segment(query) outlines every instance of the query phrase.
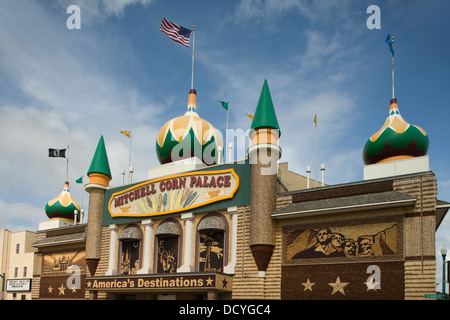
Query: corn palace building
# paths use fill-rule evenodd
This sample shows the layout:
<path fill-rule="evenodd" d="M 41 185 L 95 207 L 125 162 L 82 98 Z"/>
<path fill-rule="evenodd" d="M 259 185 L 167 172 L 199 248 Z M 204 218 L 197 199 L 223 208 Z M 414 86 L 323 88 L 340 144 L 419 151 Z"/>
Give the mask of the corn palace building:
<path fill-rule="evenodd" d="M 69 189 L 47 204 L 46 211 L 54 225 L 38 231 L 35 244 L 36 258 L 32 290 L 34 299 L 321 299 L 424 299 L 424 294 L 435 293 L 436 286 L 435 233 L 448 209 L 448 203 L 437 200 L 437 179 L 428 164 L 428 137 L 423 129 L 406 122 L 400 114 L 396 99 L 391 100 L 388 118 L 379 131 L 369 138 L 363 152 L 364 181 L 313 188 L 289 188 L 278 173 L 277 164 L 283 153 L 278 143 L 281 132 L 267 81 L 263 85 L 250 130 L 251 145 L 246 160 L 228 163 L 221 162 L 222 138 L 212 125 L 198 115 L 195 90 L 190 90 L 186 114 L 166 122 L 157 136 L 156 153 L 162 165 L 148 170 L 148 180 L 115 187 L 108 186 L 111 176 L 105 140 L 101 136 L 88 171 L 89 181 L 85 188 L 89 195 L 89 208 L 87 224 L 81 222 L 78 213 L 81 209 L 71 197 Z"/>

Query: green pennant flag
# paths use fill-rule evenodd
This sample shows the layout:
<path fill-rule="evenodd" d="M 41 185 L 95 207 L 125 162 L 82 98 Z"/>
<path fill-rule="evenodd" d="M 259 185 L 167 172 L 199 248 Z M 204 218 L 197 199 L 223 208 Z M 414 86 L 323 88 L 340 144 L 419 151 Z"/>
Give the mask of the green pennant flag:
<path fill-rule="evenodd" d="M 83 183 L 83 176 L 80 177 L 80 178 L 76 180 L 76 183 Z"/>
<path fill-rule="evenodd" d="M 221 103 L 222 107 L 226 110 L 228 111 L 228 104 L 230 103 L 223 101 L 219 101 L 217 102 Z"/>

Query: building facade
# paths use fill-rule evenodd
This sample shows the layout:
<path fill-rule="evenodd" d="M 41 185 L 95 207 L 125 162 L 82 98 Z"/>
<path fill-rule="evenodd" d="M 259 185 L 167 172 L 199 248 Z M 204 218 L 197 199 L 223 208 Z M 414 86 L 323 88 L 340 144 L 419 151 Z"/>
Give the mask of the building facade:
<path fill-rule="evenodd" d="M 22 231 L 12 232 L 6 229 L 0 230 L 0 246 L 1 250 L 0 255 L 1 259 L 0 264 L 2 279 L 1 290 L 1 300 L 31 300 L 32 297 L 31 292 L 32 278 L 34 262 L 34 249 L 30 246 L 35 240 L 35 233 L 30 231 Z"/>
<path fill-rule="evenodd" d="M 278 164 L 283 152 L 277 142 L 281 134 L 268 85 L 265 80 L 250 129 L 250 145 L 247 159 L 226 163 L 221 162 L 222 143 L 214 127 L 198 116 L 195 90 L 190 90 L 186 115 L 168 121 L 162 128 L 157 139 L 157 155 L 162 165 L 148 170 L 148 180 L 115 187 L 109 186 L 111 176 L 104 138 L 100 138 L 88 171 L 89 181 L 85 188 L 89 195 L 88 223 L 40 231 L 33 246 L 38 249 L 33 282 L 33 297 L 37 299 L 190 299 L 287 299 L 291 300 L 334 299 L 375 299 L 380 300 L 423 299 L 425 294 L 436 293 L 435 232 L 448 210 L 437 198 L 437 179 L 428 166 L 428 138 L 424 130 L 410 126 L 401 118 L 396 101 L 391 101 L 389 117 L 383 127 L 369 139 L 363 151 L 365 180 L 339 185 L 310 184 L 309 179 L 287 171 L 287 164 Z M 75 271 L 66 272 L 69 266 L 75 266 Z M 69 217 L 77 223 L 77 215 Z"/>

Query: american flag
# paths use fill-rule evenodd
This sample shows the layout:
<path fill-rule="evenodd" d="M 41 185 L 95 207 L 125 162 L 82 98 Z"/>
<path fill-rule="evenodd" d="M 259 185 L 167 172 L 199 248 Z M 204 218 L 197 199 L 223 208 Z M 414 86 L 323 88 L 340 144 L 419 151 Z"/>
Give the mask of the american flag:
<path fill-rule="evenodd" d="M 191 46 L 190 45 L 190 37 L 192 30 L 187 29 L 176 24 L 164 18 L 163 18 L 160 26 L 160 30 L 173 40 L 187 47 Z"/>

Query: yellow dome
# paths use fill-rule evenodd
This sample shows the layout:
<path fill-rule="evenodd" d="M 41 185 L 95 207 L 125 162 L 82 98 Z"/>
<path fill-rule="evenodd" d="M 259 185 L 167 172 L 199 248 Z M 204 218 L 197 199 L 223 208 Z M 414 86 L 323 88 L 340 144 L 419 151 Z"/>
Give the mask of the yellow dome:
<path fill-rule="evenodd" d="M 162 164 L 171 162 L 177 160 L 194 157 L 195 156 L 202 160 L 205 164 L 211 165 L 217 163 L 218 154 L 217 149 L 218 145 L 223 148 L 223 141 L 220 132 L 211 124 L 207 121 L 199 117 L 197 112 L 196 95 L 196 91 L 192 89 L 189 94 L 188 105 L 186 113 L 182 116 L 177 117 L 168 121 L 160 130 L 157 137 L 156 146 L 157 155 L 159 160 Z"/>

